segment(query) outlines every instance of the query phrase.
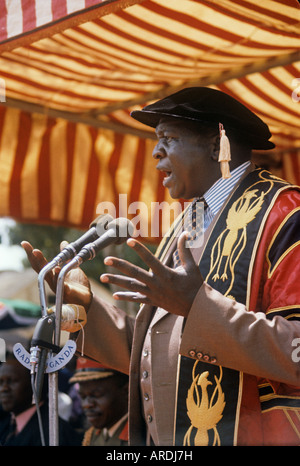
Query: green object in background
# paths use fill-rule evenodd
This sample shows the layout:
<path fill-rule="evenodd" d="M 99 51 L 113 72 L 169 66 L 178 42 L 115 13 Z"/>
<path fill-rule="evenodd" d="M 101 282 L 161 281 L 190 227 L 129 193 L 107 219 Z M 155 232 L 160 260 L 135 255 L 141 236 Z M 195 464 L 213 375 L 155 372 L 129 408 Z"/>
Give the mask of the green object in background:
<path fill-rule="evenodd" d="M 41 317 L 41 310 L 40 306 L 36 304 L 29 301 L 14 299 L 16 300 L 4 299 L 0 298 L 0 306 L 2 302 L 6 306 L 13 309 L 17 315 L 25 317 L 33 318 L 37 318 Z"/>

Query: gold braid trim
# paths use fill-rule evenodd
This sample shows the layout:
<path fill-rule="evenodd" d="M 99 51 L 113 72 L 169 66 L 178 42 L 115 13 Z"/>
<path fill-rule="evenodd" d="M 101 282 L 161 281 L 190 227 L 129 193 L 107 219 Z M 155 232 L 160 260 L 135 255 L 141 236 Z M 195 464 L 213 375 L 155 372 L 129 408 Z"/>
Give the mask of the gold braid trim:
<path fill-rule="evenodd" d="M 93 433 L 95 429 L 92 425 L 85 433 L 84 436 L 82 443 L 82 446 L 90 446 L 91 442 L 91 440 Z"/>

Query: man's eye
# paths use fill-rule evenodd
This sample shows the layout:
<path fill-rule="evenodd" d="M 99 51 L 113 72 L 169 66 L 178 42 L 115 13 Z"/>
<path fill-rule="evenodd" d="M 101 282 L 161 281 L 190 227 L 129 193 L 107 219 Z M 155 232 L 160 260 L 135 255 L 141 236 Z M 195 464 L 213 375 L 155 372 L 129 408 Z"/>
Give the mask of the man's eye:
<path fill-rule="evenodd" d="M 167 142 L 169 143 L 176 139 L 174 136 L 167 136 L 165 137 Z"/>

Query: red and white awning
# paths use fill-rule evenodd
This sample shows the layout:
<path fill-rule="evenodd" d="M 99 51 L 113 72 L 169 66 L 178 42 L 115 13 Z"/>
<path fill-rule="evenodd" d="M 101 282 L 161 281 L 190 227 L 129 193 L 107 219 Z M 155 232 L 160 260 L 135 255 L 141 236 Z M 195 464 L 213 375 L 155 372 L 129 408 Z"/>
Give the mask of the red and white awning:
<path fill-rule="evenodd" d="M 121 195 L 127 195 L 128 204 L 138 201 L 145 203 L 169 201 L 151 157 L 154 142 L 153 131 L 130 118 L 130 111 L 182 88 L 195 85 L 211 86 L 227 92 L 248 106 L 269 125 L 277 148 L 273 159 L 279 162 L 279 173 L 293 182 L 300 184 L 299 152 L 300 144 L 300 9 L 297 0 L 266 0 L 259 4 L 254 0 L 146 0 L 142 1 L 42 0 L 0 0 L 0 143 L 0 216 L 9 216 L 24 222 L 70 225 L 85 228 L 95 216 L 99 203 L 112 202 L 117 206 Z"/>

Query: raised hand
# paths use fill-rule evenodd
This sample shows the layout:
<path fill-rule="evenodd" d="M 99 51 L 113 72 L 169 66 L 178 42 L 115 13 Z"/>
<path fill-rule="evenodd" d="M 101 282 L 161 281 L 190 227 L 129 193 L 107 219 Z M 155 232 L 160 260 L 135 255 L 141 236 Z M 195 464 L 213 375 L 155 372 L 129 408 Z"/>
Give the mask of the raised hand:
<path fill-rule="evenodd" d="M 84 306 L 87 311 L 92 299 L 92 294 L 89 280 L 81 269 L 77 267 L 77 269 L 72 270 L 67 274 L 64 285 L 64 302 L 71 304 L 79 304 Z M 38 273 L 42 270 L 43 267 L 48 263 L 42 252 L 38 249 L 34 249 L 30 243 L 24 240 L 21 244 L 26 253 L 32 268 Z M 56 290 L 57 280 L 60 271 L 60 267 L 56 267 L 48 273 L 45 278 L 51 289 L 55 294 Z M 65 246 L 65 241 L 60 245 L 62 250 Z"/>
<path fill-rule="evenodd" d="M 187 233 L 185 232 L 178 238 L 178 250 L 181 261 L 181 265 L 175 269 L 173 269 L 161 263 L 146 247 L 136 240 L 132 238 L 127 241 L 127 244 L 135 250 L 150 270 L 147 271 L 122 259 L 114 257 L 107 257 L 104 261 L 105 264 L 113 267 L 120 271 L 123 275 L 119 275 L 107 273 L 103 274 L 100 278 L 103 283 L 107 283 L 114 284 L 128 290 L 114 293 L 114 298 L 161 307 L 171 313 L 187 317 L 189 311 L 195 297 L 203 281 L 199 268 L 195 262 L 190 250 L 184 245 L 187 238 Z"/>

